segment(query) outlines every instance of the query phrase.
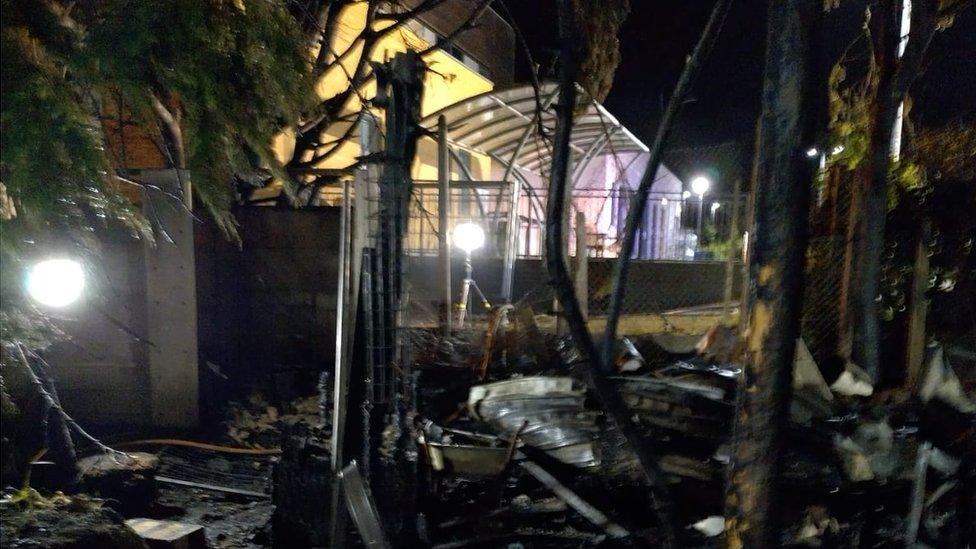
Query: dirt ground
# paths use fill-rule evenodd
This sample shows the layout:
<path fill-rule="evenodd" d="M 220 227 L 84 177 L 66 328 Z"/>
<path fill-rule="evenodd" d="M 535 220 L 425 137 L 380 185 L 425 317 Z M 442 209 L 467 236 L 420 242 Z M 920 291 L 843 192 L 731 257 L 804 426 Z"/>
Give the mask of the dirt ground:
<path fill-rule="evenodd" d="M 270 499 L 258 499 L 180 486 L 160 484 L 157 502 L 171 513 L 168 519 L 204 526 L 209 547 L 216 549 L 257 549 L 270 546 L 270 521 L 273 508 Z"/>

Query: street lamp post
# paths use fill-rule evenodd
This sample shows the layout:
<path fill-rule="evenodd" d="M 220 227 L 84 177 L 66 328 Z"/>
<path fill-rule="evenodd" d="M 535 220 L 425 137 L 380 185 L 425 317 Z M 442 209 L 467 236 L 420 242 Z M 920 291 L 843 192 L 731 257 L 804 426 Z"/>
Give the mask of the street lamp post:
<path fill-rule="evenodd" d="M 475 223 L 467 222 L 456 225 L 452 234 L 452 240 L 455 246 L 465 252 L 464 277 L 462 284 L 461 293 L 458 304 L 458 328 L 463 327 L 471 289 L 476 292 L 485 308 L 490 308 L 490 304 L 476 283 L 473 279 L 473 269 L 471 257 L 472 252 L 483 247 L 485 242 L 485 234 L 483 229 Z"/>

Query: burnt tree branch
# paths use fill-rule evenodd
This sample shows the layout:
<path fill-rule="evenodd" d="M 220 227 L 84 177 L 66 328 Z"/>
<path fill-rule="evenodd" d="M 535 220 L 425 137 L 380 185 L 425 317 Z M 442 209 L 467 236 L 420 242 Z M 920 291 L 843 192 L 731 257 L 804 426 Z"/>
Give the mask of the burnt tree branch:
<path fill-rule="evenodd" d="M 616 340 L 619 319 L 621 314 L 630 262 L 637 231 L 647 203 L 648 195 L 653 184 L 664 152 L 664 145 L 672 129 L 673 122 L 704 61 L 713 47 L 732 2 L 731 0 L 718 0 L 713 9 L 704 30 L 687 62 L 674 90 L 656 131 L 655 138 L 649 153 L 648 163 L 631 203 L 627 217 L 619 257 L 614 265 L 612 290 L 605 330 L 604 341 L 608 343 L 603 347 L 601 365 L 606 370 L 612 362 L 612 346 L 609 342 Z"/>
<path fill-rule="evenodd" d="M 577 94 L 576 82 L 577 70 L 575 55 L 575 26 L 571 0 L 560 0 L 559 5 L 560 67 L 559 77 L 560 100 L 557 116 L 546 223 L 546 264 L 557 297 L 563 308 L 573 337 L 584 358 L 581 370 L 586 383 L 595 394 L 606 411 L 610 420 L 623 436 L 640 463 L 642 471 L 651 490 L 652 503 L 661 525 L 667 547 L 677 546 L 677 529 L 673 523 L 670 498 L 665 479 L 656 459 L 646 447 L 631 418 L 631 414 L 613 384 L 608 380 L 599 364 L 600 356 L 585 321 L 568 271 L 562 221 L 565 215 L 569 180 L 570 141 Z"/>

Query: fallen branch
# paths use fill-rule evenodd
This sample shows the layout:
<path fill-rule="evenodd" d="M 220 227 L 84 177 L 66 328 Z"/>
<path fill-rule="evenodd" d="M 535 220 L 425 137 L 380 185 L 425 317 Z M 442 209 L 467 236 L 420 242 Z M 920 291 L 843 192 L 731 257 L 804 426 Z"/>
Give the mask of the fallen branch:
<path fill-rule="evenodd" d="M 25 369 L 31 382 L 35 387 L 39 394 L 52 409 L 59 413 L 66 425 L 77 434 L 96 447 L 100 452 L 129 457 L 128 455 L 106 445 L 85 431 L 61 406 L 59 400 L 46 389 L 41 377 L 47 378 L 46 374 L 39 375 L 30 364 L 27 353 L 34 357 L 47 367 L 47 363 L 38 355 L 30 351 L 25 352 L 23 344 L 16 344 L 18 357 Z"/>

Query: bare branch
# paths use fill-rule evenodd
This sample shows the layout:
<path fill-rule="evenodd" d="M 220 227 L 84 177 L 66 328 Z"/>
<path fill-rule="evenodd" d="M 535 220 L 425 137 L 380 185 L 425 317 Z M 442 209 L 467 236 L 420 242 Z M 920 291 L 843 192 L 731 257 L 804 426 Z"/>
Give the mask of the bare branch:
<path fill-rule="evenodd" d="M 183 136 L 179 121 L 176 115 L 167 108 L 157 96 L 156 94 L 150 91 L 149 94 L 152 106 L 163 126 L 168 133 L 169 140 L 173 146 L 173 162 L 177 168 L 184 168 L 186 159 Z"/>
<path fill-rule="evenodd" d="M 718 0 L 692 54 L 688 60 L 672 94 L 667 107 L 661 119 L 650 151 L 647 165 L 636 192 L 627 216 L 620 254 L 614 266 L 613 289 L 611 296 L 604 337 L 604 341 L 609 342 L 615 341 L 619 319 L 622 309 L 624 295 L 631 256 L 637 230 L 647 203 L 648 196 L 663 155 L 664 144 L 670 134 L 673 122 L 704 61 L 715 42 L 730 7 L 732 0 Z M 604 367 L 612 363 L 612 345 L 604 345 L 602 363 Z"/>
<path fill-rule="evenodd" d="M 586 382 L 596 395 L 607 412 L 608 418 L 624 437 L 640 464 L 642 472 L 651 490 L 651 501 L 663 529 L 665 547 L 677 546 L 677 529 L 672 522 L 671 504 L 666 481 L 654 456 L 649 452 L 631 419 L 631 415 L 615 386 L 604 376 L 609 362 L 601 363 L 601 359 L 582 313 L 567 266 L 566 251 L 564 245 L 563 224 L 569 187 L 570 143 L 577 92 L 576 75 L 574 12 L 570 0 L 560 0 L 559 5 L 560 65 L 560 105 L 557 111 L 557 124 L 554 138 L 552 164 L 546 222 L 546 262 L 555 292 L 563 308 L 573 337 L 585 360 L 581 372 Z M 603 348 L 613 348 L 612 341 L 606 340 Z"/>

